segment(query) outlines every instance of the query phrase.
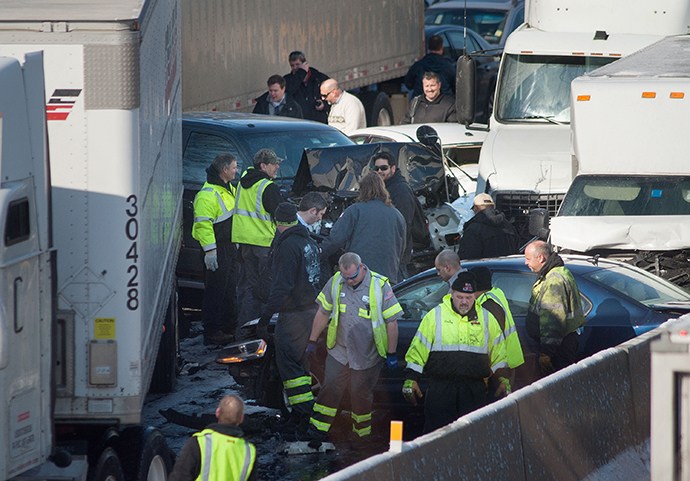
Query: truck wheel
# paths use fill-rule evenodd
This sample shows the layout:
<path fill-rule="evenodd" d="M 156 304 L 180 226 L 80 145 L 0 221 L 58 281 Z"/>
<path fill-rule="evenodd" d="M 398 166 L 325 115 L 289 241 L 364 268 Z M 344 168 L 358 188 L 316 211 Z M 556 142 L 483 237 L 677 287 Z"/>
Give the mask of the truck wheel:
<path fill-rule="evenodd" d="M 359 97 L 363 104 L 365 111 L 367 122 L 367 126 L 380 126 L 393 125 L 394 121 L 393 112 L 388 96 L 384 92 L 372 91 L 360 93 Z"/>
<path fill-rule="evenodd" d="M 112 447 L 107 447 L 101 454 L 91 477 L 90 476 L 90 481 L 124 481 L 125 479 L 120 460 L 116 452 Z"/>
<path fill-rule="evenodd" d="M 122 436 L 121 453 L 124 467 L 128 481 L 166 481 L 167 477 L 171 471 L 173 465 L 171 452 L 162 433 L 159 429 L 151 427 L 146 428 L 139 426 L 123 430 Z"/>
<path fill-rule="evenodd" d="M 173 392 L 176 386 L 178 367 L 179 344 L 178 327 L 178 318 L 179 314 L 178 303 L 178 295 L 177 288 L 174 287 L 165 316 L 164 329 L 161 339 L 155 366 L 151 382 L 149 391 L 155 393 L 166 393 Z"/>

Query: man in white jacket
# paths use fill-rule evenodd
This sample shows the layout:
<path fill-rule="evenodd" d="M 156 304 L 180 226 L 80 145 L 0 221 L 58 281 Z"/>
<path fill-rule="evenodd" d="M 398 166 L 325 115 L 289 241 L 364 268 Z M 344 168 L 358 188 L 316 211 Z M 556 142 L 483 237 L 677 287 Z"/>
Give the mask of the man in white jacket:
<path fill-rule="evenodd" d="M 322 83 L 320 87 L 321 97 L 330 104 L 331 107 L 328 116 L 328 124 L 337 128 L 347 135 L 358 129 L 366 127 L 366 120 L 364 107 L 358 98 L 339 88 L 337 81 L 333 79 L 328 79 Z"/>

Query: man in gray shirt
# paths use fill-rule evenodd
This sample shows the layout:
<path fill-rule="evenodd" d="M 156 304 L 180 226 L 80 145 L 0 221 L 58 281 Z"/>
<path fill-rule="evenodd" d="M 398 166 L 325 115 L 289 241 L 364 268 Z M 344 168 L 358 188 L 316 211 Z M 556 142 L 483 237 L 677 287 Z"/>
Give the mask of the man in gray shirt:
<path fill-rule="evenodd" d="M 391 371 L 398 367 L 396 350 L 398 334 L 397 320 L 403 312 L 386 278 L 368 269 L 357 254 L 347 253 L 339 258 L 339 271 L 328 282 L 317 298 L 319 309 L 315 315 L 307 351 L 308 356 L 316 354 L 316 341 L 328 324 L 327 340 L 328 354 L 326 361 L 324 382 L 315 402 L 308 432 L 311 447 L 316 448 L 325 440 L 336 415 L 342 397 L 349 384 L 351 396 L 351 414 L 353 422 L 353 434 L 356 439 L 365 440 L 371 432 L 373 392 L 379 377 L 383 358 Z"/>

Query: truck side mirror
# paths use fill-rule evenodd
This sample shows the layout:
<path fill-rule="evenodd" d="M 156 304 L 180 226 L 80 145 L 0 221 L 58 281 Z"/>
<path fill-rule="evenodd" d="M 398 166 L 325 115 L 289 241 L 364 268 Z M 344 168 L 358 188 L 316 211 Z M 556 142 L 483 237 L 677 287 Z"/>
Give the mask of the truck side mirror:
<path fill-rule="evenodd" d="M 530 235 L 537 237 L 543 240 L 547 240 L 549 233 L 549 215 L 547 210 L 542 208 L 536 208 L 531 211 L 529 218 L 529 231 Z"/>
<path fill-rule="evenodd" d="M 475 112 L 475 92 L 476 88 L 475 84 L 476 66 L 475 60 L 464 54 L 462 57 L 458 58 L 456 70 L 456 106 L 458 122 L 467 127 L 474 122 Z"/>

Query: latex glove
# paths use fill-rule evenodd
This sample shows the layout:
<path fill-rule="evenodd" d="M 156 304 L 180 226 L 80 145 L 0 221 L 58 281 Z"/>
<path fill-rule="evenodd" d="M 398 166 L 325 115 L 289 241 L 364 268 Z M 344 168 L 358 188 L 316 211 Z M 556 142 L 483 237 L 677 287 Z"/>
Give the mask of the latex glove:
<path fill-rule="evenodd" d="M 387 356 L 386 360 L 387 366 L 389 370 L 393 371 L 398 368 L 398 362 L 397 355 L 394 353 L 388 353 Z"/>
<path fill-rule="evenodd" d="M 409 402 L 414 406 L 418 405 L 417 404 L 417 398 L 422 399 L 423 395 L 416 381 L 408 379 L 404 383 L 402 392 L 405 399 Z"/>
<path fill-rule="evenodd" d="M 538 362 L 541 369 L 546 375 L 553 373 L 555 369 L 552 364 L 550 357 L 544 353 L 540 353 Z"/>
<path fill-rule="evenodd" d="M 306 352 L 306 353 L 308 357 L 315 357 L 317 352 L 317 345 L 315 341 L 309 340 L 307 345 Z"/>
<path fill-rule="evenodd" d="M 217 270 L 219 266 L 217 256 L 217 249 L 213 249 L 206 252 L 204 259 L 205 265 L 208 270 L 213 271 Z"/>

